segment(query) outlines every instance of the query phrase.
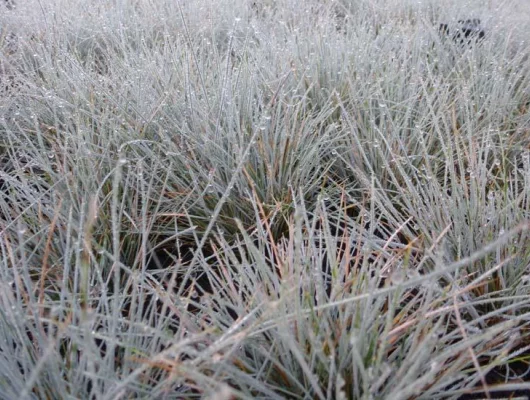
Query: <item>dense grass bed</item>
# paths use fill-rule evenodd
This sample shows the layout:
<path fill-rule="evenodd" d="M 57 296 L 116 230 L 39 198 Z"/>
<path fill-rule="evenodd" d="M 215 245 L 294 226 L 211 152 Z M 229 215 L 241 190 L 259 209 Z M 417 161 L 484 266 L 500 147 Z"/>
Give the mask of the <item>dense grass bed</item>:
<path fill-rule="evenodd" d="M 449 2 L 332 0 L 106 1 L 60 0 L 47 2 L 30 1 L 0 10 L 0 399 L 253 399 L 462 399 L 522 395 L 530 390 L 530 48 L 523 32 L 503 22 L 494 8 L 460 8 Z M 442 22 L 454 29 L 460 19 L 480 18 L 485 35 L 461 42 L 438 28 Z"/>

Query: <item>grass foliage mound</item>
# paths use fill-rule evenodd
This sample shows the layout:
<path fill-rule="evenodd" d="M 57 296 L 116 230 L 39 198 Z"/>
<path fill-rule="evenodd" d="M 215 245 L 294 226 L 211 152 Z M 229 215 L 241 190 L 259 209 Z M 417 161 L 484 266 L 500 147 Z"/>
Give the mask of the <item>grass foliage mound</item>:
<path fill-rule="evenodd" d="M 252 398 L 275 399 L 463 399 L 480 392 L 484 397 L 530 390 L 530 47 L 510 28 L 481 15 L 485 34 L 480 40 L 456 41 L 440 32 L 439 24 L 478 16 L 449 14 L 442 2 L 332 0 L 118 1 L 59 0 L 15 5 L 0 11 L 0 399 Z"/>

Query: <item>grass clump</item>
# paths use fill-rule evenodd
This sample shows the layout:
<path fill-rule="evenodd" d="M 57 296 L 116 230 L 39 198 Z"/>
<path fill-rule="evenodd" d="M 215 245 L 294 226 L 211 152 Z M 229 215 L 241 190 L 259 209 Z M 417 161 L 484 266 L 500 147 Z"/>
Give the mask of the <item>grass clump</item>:
<path fill-rule="evenodd" d="M 447 15 L 438 6 L 386 1 L 383 8 L 371 2 L 296 2 L 288 0 L 247 3 L 236 0 L 188 3 L 162 2 L 155 8 L 141 1 L 129 4 L 58 2 L 43 4 L 38 15 L 22 4 L 1 14 L 2 40 L 11 40 L 8 47 L 1 47 L 0 79 L 0 398 L 195 398 L 458 399 L 519 394 L 529 390 L 530 164 L 528 46 L 491 14 L 483 40 L 461 46 L 438 34 L 438 25 Z"/>

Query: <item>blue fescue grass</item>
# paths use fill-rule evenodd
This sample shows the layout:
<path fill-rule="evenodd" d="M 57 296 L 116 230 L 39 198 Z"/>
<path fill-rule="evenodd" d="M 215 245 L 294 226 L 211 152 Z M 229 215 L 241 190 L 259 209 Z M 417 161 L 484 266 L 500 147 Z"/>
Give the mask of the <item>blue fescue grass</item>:
<path fill-rule="evenodd" d="M 467 392 L 499 393 L 528 390 L 529 242 L 530 157 L 528 47 L 517 32 L 483 8 L 480 15 L 487 27 L 485 41 L 462 46 L 439 34 L 438 23 L 457 18 L 458 7 L 388 1 L 318 2 L 224 0 L 220 2 L 160 2 L 156 8 L 146 2 L 75 2 L 23 5 L 1 14 L 2 28 L 16 33 L 16 46 L 2 47 L 0 117 L 0 398 L 322 398 L 457 399 Z"/>

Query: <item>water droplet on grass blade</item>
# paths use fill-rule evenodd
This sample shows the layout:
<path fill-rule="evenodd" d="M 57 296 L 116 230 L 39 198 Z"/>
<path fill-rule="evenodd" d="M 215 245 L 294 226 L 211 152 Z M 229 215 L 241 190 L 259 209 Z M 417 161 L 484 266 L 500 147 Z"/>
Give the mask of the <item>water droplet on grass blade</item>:
<path fill-rule="evenodd" d="M 398 269 L 391 274 L 391 279 L 392 283 L 396 284 L 400 284 L 404 282 L 405 278 L 405 273 L 400 269 Z"/>

